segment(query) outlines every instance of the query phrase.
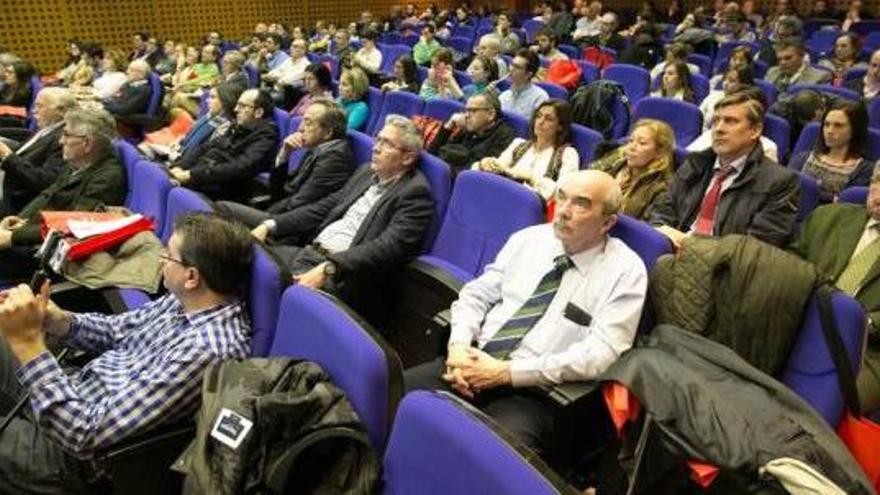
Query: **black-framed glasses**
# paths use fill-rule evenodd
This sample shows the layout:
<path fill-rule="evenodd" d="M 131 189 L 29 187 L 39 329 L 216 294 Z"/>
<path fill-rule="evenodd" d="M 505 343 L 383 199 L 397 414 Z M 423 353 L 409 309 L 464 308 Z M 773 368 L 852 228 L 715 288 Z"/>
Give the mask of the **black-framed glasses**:
<path fill-rule="evenodd" d="M 167 251 L 160 253 L 159 258 L 163 261 L 176 263 L 184 267 L 189 267 L 189 265 L 182 260 L 176 259 L 169 255 Z"/>
<path fill-rule="evenodd" d="M 375 139 L 374 148 L 382 148 L 386 149 L 388 148 L 395 149 L 402 152 L 406 151 L 406 149 L 402 147 L 395 144 L 386 138 L 382 137 L 378 137 Z"/>
<path fill-rule="evenodd" d="M 76 138 L 85 139 L 89 137 L 87 135 L 77 134 L 72 133 L 65 130 L 65 131 L 62 132 L 62 137 L 65 139 Z"/>
<path fill-rule="evenodd" d="M 465 108 L 465 112 L 469 114 L 472 114 L 481 111 L 488 111 L 493 109 L 490 107 L 474 107 L 472 108 Z"/>

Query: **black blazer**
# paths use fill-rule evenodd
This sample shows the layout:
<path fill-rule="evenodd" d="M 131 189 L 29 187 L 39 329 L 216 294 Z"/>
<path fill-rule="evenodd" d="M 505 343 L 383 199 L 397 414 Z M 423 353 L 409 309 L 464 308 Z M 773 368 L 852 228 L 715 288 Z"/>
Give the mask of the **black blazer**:
<path fill-rule="evenodd" d="M 303 157 L 300 166 L 290 175 L 285 174 L 287 163 L 279 164 L 273 171 L 271 178 L 271 185 L 275 202 L 267 209 L 271 215 L 279 215 L 319 200 L 339 190 L 351 176 L 355 169 L 355 162 L 347 139 L 335 139 L 322 144 L 312 150 L 307 151 Z"/>
<path fill-rule="evenodd" d="M 64 127 L 63 123 L 41 137 L 22 152 L 17 151 L 11 154 L 0 163 L 0 167 L 5 173 L 3 181 L 3 204 L 5 214 L 11 214 L 17 212 L 57 179 L 66 165 L 63 159 L 60 138 Z"/>
<path fill-rule="evenodd" d="M 56 181 L 44 190 L 18 213 L 19 217 L 27 220 L 27 224 L 13 231 L 12 239 L 13 245 L 20 246 L 34 245 L 41 242 L 40 225 L 40 212 L 44 210 L 76 211 L 93 211 L 99 206 L 121 206 L 125 200 L 127 180 L 124 168 L 112 150 L 108 150 L 93 163 L 76 174 L 71 167 L 66 166 Z"/>
<path fill-rule="evenodd" d="M 800 201 L 800 184 L 797 175 L 792 171 L 764 157 L 762 148 L 758 143 L 748 156 L 743 171 L 721 195 L 716 212 L 713 235 L 718 236 L 733 234 L 751 235 L 767 243 L 782 247 L 788 243 L 794 231 L 796 216 Z M 659 198 L 651 217 L 651 223 L 657 225 L 667 225 L 684 232 L 688 231 L 696 218 L 706 192 L 712 179 L 716 154 L 711 149 L 689 154 L 679 168 L 666 193 Z"/>
<path fill-rule="evenodd" d="M 419 253 L 424 238 L 433 221 L 435 205 L 427 179 L 418 169 L 413 169 L 403 176 L 385 192 L 369 213 L 358 230 L 348 250 L 328 256 L 337 266 L 338 272 L 343 278 L 350 273 L 366 273 L 380 274 L 397 268 Z M 343 188 L 319 201 L 277 217 L 275 238 L 293 236 L 302 244 L 310 244 L 324 228 L 343 217 L 346 212 L 372 185 L 375 175 L 369 166 L 364 166 L 357 170 Z"/>
<path fill-rule="evenodd" d="M 225 135 L 202 143 L 195 151 L 184 156 L 176 165 L 191 172 L 191 181 L 186 185 L 201 192 L 216 200 L 245 200 L 250 192 L 245 186 L 257 173 L 270 167 L 277 149 L 278 130 L 273 120 L 269 117 L 242 125 L 235 124 Z"/>
<path fill-rule="evenodd" d="M 147 109 L 149 105 L 151 94 L 151 87 L 147 79 L 133 82 L 129 81 L 123 84 L 118 93 L 101 101 L 105 109 L 116 117 L 121 117 L 146 114 Z"/>

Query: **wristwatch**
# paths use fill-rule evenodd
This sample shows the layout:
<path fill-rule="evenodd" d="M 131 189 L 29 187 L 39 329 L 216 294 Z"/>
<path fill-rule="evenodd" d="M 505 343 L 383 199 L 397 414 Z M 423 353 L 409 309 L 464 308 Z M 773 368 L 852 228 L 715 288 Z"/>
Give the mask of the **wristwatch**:
<path fill-rule="evenodd" d="M 337 272 L 337 265 L 333 262 L 328 260 L 324 263 L 323 272 L 326 276 L 331 277 L 335 276 Z"/>

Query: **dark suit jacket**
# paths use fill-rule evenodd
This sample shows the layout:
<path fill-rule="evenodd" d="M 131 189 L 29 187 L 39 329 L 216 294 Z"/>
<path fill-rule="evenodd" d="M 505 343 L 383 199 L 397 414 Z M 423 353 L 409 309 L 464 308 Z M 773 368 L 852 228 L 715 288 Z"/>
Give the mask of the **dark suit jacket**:
<path fill-rule="evenodd" d="M 805 219 L 798 236 L 790 248 L 805 259 L 815 264 L 819 272 L 833 283 L 845 269 L 860 239 L 870 215 L 864 206 L 839 203 L 819 207 Z M 880 259 L 869 272 L 864 283 L 857 291 L 855 296 L 867 310 L 873 325 L 869 328 L 872 340 L 880 349 L 880 293 Z"/>
<path fill-rule="evenodd" d="M 450 131 L 443 125 L 431 145 L 429 151 L 443 159 L 452 167 L 453 171 L 458 172 L 469 168 L 472 163 L 486 157 L 497 157 L 506 149 L 516 136 L 515 131 L 500 119 L 496 124 L 480 133 L 473 133 L 462 131 L 450 138 Z"/>
<path fill-rule="evenodd" d="M 347 274 L 362 272 L 385 273 L 402 265 L 419 252 L 425 235 L 433 220 L 435 207 L 427 179 L 417 168 L 408 172 L 386 191 L 368 214 L 356 233 L 349 250 L 328 256 L 337 265 L 339 274 L 344 278 Z M 358 169 L 343 188 L 319 201 L 299 208 L 277 218 L 275 237 L 297 237 L 301 245 L 310 244 L 324 228 L 343 217 L 348 210 L 371 186 L 375 175 L 368 165 Z"/>
<path fill-rule="evenodd" d="M 222 82 L 221 84 L 225 84 L 234 87 L 242 92 L 246 90 L 250 87 L 250 81 L 246 73 L 242 70 L 237 72 L 233 74 L 231 78 Z"/>
<path fill-rule="evenodd" d="M 743 171 L 721 196 L 715 218 L 713 235 L 742 234 L 751 235 L 765 242 L 778 246 L 785 246 L 789 241 L 794 230 L 797 210 L 800 202 L 800 189 L 799 180 L 795 173 L 764 157 L 762 146 L 757 145 L 748 156 Z M 711 148 L 705 151 L 690 153 L 676 172 L 667 192 L 659 198 L 651 216 L 651 223 L 670 226 L 685 232 L 689 231 L 698 214 L 704 197 L 714 174 L 713 169 L 717 157 Z"/>
<path fill-rule="evenodd" d="M 102 100 L 103 105 L 106 110 L 115 116 L 128 116 L 145 114 L 149 105 L 151 94 L 151 88 L 147 79 L 134 82 L 128 81 L 122 85 L 118 93 L 109 98 Z"/>
<path fill-rule="evenodd" d="M 41 242 L 39 213 L 44 210 L 77 211 L 91 211 L 100 205 L 119 206 L 125 201 L 127 179 L 124 168 L 112 151 L 108 150 L 105 154 L 97 158 L 94 163 L 74 174 L 74 170 L 68 165 L 55 182 L 44 190 L 18 213 L 19 217 L 27 220 L 27 224 L 13 232 L 12 243 L 16 246 L 34 245 Z"/>
<path fill-rule="evenodd" d="M 20 210 L 43 190 L 53 183 L 61 173 L 65 166 L 59 139 L 64 128 L 62 124 L 41 137 L 22 152 L 16 152 L 10 155 L 0 163 L 0 167 L 5 173 L 3 181 L 3 195 L 4 211 L 8 214 L 12 214 Z"/>
<path fill-rule="evenodd" d="M 236 124 L 224 135 L 215 139 L 210 139 L 203 143 L 194 151 L 184 156 L 176 165 L 191 172 L 191 182 L 186 185 L 206 194 L 213 199 L 243 200 L 250 193 L 245 185 L 262 170 L 268 169 L 273 161 L 277 148 L 278 129 L 271 117 L 240 125 Z"/>
<path fill-rule="evenodd" d="M 276 216 L 315 202 L 340 189 L 352 175 L 356 165 L 348 141 L 344 139 L 335 139 L 322 144 L 304 155 L 299 167 L 290 175 L 285 174 L 287 163 L 276 166 L 270 179 L 273 195 L 277 199 L 268 209 L 269 213 Z"/>

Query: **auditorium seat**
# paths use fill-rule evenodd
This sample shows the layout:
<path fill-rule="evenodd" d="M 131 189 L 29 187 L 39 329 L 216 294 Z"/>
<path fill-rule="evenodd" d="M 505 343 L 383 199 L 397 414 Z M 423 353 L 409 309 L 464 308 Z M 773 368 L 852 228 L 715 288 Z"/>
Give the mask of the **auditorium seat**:
<path fill-rule="evenodd" d="M 635 105 L 640 100 L 648 95 L 650 91 L 650 74 L 646 69 L 634 65 L 624 64 L 612 64 L 606 68 L 602 74 L 602 78 L 613 80 L 622 84 L 625 92 L 630 101 L 631 105 Z"/>
<path fill-rule="evenodd" d="M 126 200 L 131 197 L 134 183 L 132 179 L 134 175 L 134 170 L 135 164 L 143 158 L 135 147 L 129 142 L 123 139 L 114 139 L 112 143 L 114 152 L 124 168 L 126 176 Z"/>
<path fill-rule="evenodd" d="M 452 37 L 464 38 L 473 41 L 476 35 L 476 30 L 474 27 L 467 25 L 457 25 L 452 32 Z"/>
<path fill-rule="evenodd" d="M 537 82 L 536 85 L 546 91 L 550 98 L 562 100 L 568 102 L 569 94 L 567 89 L 560 85 L 549 82 Z"/>
<path fill-rule="evenodd" d="M 269 355 L 307 359 L 320 365 L 339 388 L 343 390 L 363 423 L 373 446 L 379 453 L 383 452 L 397 406 L 403 392 L 402 367 L 396 353 L 378 333 L 343 303 L 331 295 L 294 284 L 285 291 L 281 300 L 276 331 Z"/>
<path fill-rule="evenodd" d="M 775 85 L 763 79 L 757 79 L 757 73 L 756 75 L 755 83 L 758 87 L 763 93 L 765 97 L 767 105 L 766 104 L 767 108 L 771 107 L 776 101 L 778 96 L 778 91 Z"/>
<path fill-rule="evenodd" d="M 384 125 L 385 117 L 391 114 L 396 114 L 408 117 L 422 114 L 425 102 L 420 96 L 406 91 L 392 91 L 385 94 L 382 106 L 373 123 L 373 128 L 369 130 L 368 134 L 375 135 L 379 133 Z"/>
<path fill-rule="evenodd" d="M 400 43 L 407 45 L 411 47 L 415 46 L 420 40 L 420 35 L 416 33 L 410 33 L 403 36 Z"/>
<path fill-rule="evenodd" d="M 34 106 L 38 95 L 42 88 L 42 82 L 39 76 L 35 75 L 30 78 L 30 100 L 27 109 L 27 118 L 26 122 L 28 131 L 33 133 L 37 131 L 37 124 L 34 115 Z"/>
<path fill-rule="evenodd" d="M 873 19 L 866 19 L 858 22 L 854 23 L 850 26 L 849 31 L 855 33 L 863 38 L 867 36 L 872 33 L 880 32 L 880 21 Z"/>
<path fill-rule="evenodd" d="M 461 88 L 463 88 L 473 83 L 471 78 L 466 71 L 455 69 L 454 72 L 454 76 L 457 82 Z"/>
<path fill-rule="evenodd" d="M 588 127 L 574 123 L 572 125 L 572 143 L 577 150 L 579 156 L 581 169 L 587 169 L 592 162 L 597 158 L 595 155 L 595 147 L 600 143 L 604 141 L 602 134 Z"/>
<path fill-rule="evenodd" d="M 454 100 L 442 98 L 436 98 L 426 102 L 423 112 L 423 115 L 443 122 L 446 122 L 453 114 L 466 111 L 464 103 Z"/>
<path fill-rule="evenodd" d="M 444 45 L 449 48 L 467 56 L 467 55 L 471 54 L 473 48 L 474 42 L 472 38 L 463 37 L 459 36 L 453 36 L 445 41 Z"/>
<path fill-rule="evenodd" d="M 380 45 L 379 47 L 382 54 L 382 64 L 381 71 L 387 75 L 393 76 L 394 72 L 394 63 L 400 56 L 411 56 L 412 48 L 409 46 L 399 42 L 395 44 L 388 44 Z"/>
<path fill-rule="evenodd" d="M 526 33 L 527 41 L 530 44 L 535 43 L 536 34 L 540 29 L 544 27 L 544 23 L 541 20 L 530 19 L 522 23 L 522 27 Z"/>
<path fill-rule="evenodd" d="M 361 166 L 365 164 L 369 164 L 372 160 L 373 149 L 374 145 L 373 138 L 361 132 L 353 130 L 348 130 L 347 133 L 353 156 L 357 166 Z"/>
<path fill-rule="evenodd" d="M 368 89 L 366 100 L 369 112 L 368 122 L 364 130 L 366 134 L 372 135 L 372 131 L 376 125 L 377 118 L 381 111 L 385 94 L 379 89 L 371 86 Z"/>
<path fill-rule="evenodd" d="M 692 53 L 687 56 L 687 62 L 695 65 L 699 68 L 700 74 L 707 78 L 710 78 L 712 74 L 713 62 L 711 58 L 705 55 L 696 53 Z"/>
<path fill-rule="evenodd" d="M 273 109 L 273 118 L 278 130 L 277 146 L 279 150 L 282 145 L 283 141 L 288 134 L 290 119 L 289 113 L 281 108 L 275 107 Z M 266 165 L 271 165 L 271 163 Z"/>
<path fill-rule="evenodd" d="M 258 88 L 260 84 L 260 74 L 257 68 L 249 63 L 244 64 L 244 71 L 248 77 L 249 83 L 250 88 Z"/>
<path fill-rule="evenodd" d="M 869 187 L 865 186 L 853 186 L 843 189 L 838 197 L 838 202 L 856 204 L 865 206 L 869 191 Z"/>
<path fill-rule="evenodd" d="M 600 71 L 598 66 L 586 60 L 578 58 L 574 61 L 578 63 L 582 72 L 581 77 L 581 84 L 589 84 L 596 80 L 600 79 Z"/>
<path fill-rule="evenodd" d="M 781 381 L 798 394 L 824 417 L 832 428 L 836 427 L 843 415 L 844 403 L 837 376 L 837 369 L 826 344 L 819 313 L 817 296 L 814 296 L 806 309 L 803 323 L 781 376 Z M 857 374 L 861 363 L 862 349 L 865 337 L 865 313 L 859 302 L 840 291 L 835 291 L 832 297 L 832 304 L 839 333 L 844 343 L 849 360 L 853 367 L 853 372 Z"/>
<path fill-rule="evenodd" d="M 165 213 L 168 193 L 172 187 L 170 179 L 166 171 L 158 164 L 144 160 L 139 160 L 135 164 L 129 179 L 133 184 L 131 192 L 126 201 L 125 206 L 134 212 L 139 213 L 153 220 L 155 232 L 160 233 L 164 231 Z"/>
<path fill-rule="evenodd" d="M 764 113 L 764 120 L 763 135 L 774 142 L 777 146 L 778 162 L 783 165 L 787 163 L 789 155 L 790 139 L 790 126 L 787 120 L 774 114 L 768 113 Z"/>
<path fill-rule="evenodd" d="M 732 52 L 736 48 L 740 46 L 747 46 L 751 51 L 752 56 L 756 53 L 755 45 L 752 43 L 744 41 L 730 41 L 719 44 L 714 58 L 713 71 L 716 74 L 726 69 Z"/>
<path fill-rule="evenodd" d="M 383 494 L 390 495 L 418 494 L 423 495 L 481 495 L 494 494 L 517 495 L 545 495 L 570 493 L 571 488 L 532 452 L 520 445 L 483 413 L 452 394 L 418 391 L 406 395 L 400 404 L 384 458 L 383 481 Z"/>
<path fill-rule="evenodd" d="M 703 118 L 700 108 L 691 103 L 669 98 L 655 97 L 646 97 L 636 104 L 633 116 L 633 122 L 643 118 L 650 118 L 660 120 L 669 124 L 675 135 L 676 145 L 685 147 L 695 140 L 702 132 Z"/>
<path fill-rule="evenodd" d="M 815 179 L 800 171 L 794 171 L 798 176 L 800 184 L 800 201 L 797 213 L 796 221 L 798 226 L 819 204 L 819 185 Z"/>
<path fill-rule="evenodd" d="M 559 44 L 557 47 L 559 51 L 566 55 L 569 59 L 575 61 L 581 58 L 581 51 L 575 46 L 567 44 Z"/>
<path fill-rule="evenodd" d="M 821 29 L 810 35 L 805 41 L 806 48 L 810 55 L 812 60 L 819 60 L 832 50 L 837 37 L 842 33 L 839 29 Z"/>
<path fill-rule="evenodd" d="M 419 159 L 419 168 L 427 179 L 435 205 L 435 216 L 431 226 L 426 234 L 423 244 L 426 250 L 432 245 L 441 225 L 451 195 L 452 181 L 450 167 L 441 159 L 422 150 Z"/>
<path fill-rule="evenodd" d="M 402 44 L 402 37 L 401 33 L 394 31 L 389 31 L 381 34 L 379 39 L 379 43 L 383 45 L 395 45 Z"/>
<path fill-rule="evenodd" d="M 423 66 L 416 66 L 416 79 L 419 85 L 423 84 L 424 80 L 428 78 L 428 68 Z"/>
<path fill-rule="evenodd" d="M 291 275 L 282 261 L 279 260 L 259 242 L 255 242 L 253 250 L 254 257 L 248 287 L 247 298 L 252 330 L 251 339 L 251 356 L 261 357 L 269 355 L 275 336 L 282 293 L 291 282 Z"/>
<path fill-rule="evenodd" d="M 861 100 L 861 95 L 853 91 L 846 88 L 833 86 L 829 84 L 797 84 L 791 86 L 786 93 L 793 95 L 804 90 L 813 90 L 828 94 L 834 95 L 851 101 L 857 101 Z"/>
<path fill-rule="evenodd" d="M 513 112 L 502 111 L 502 118 L 515 132 L 517 137 L 520 137 L 524 139 L 529 139 L 529 135 L 530 123 L 528 118 Z"/>
<path fill-rule="evenodd" d="M 880 129 L 880 98 L 876 98 L 868 105 L 869 121 L 869 127 L 876 129 Z"/>

